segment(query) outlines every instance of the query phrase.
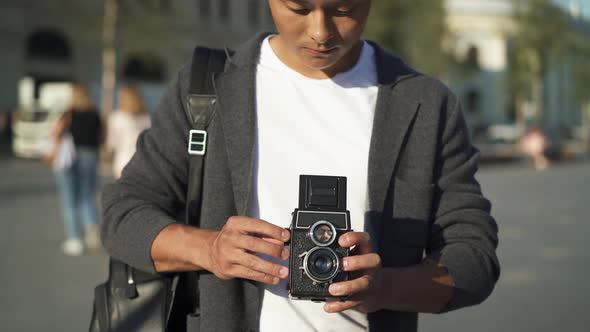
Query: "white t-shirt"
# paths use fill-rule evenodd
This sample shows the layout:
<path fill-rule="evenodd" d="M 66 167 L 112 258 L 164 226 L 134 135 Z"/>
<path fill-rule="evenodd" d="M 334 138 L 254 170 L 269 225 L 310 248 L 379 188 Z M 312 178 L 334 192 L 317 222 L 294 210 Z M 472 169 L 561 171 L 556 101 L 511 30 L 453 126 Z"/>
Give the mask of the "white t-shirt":
<path fill-rule="evenodd" d="M 271 222 L 282 227 L 290 227 L 291 214 L 298 205 L 299 178 L 300 174 L 313 175 L 347 176 L 347 207 L 351 214 L 352 230 L 363 231 L 367 201 L 367 184 L 368 158 L 375 106 L 378 92 L 376 68 L 373 48 L 365 41 L 358 63 L 348 72 L 340 73 L 330 79 L 319 80 L 308 78 L 288 67 L 276 56 L 269 42 L 270 37 L 263 42 L 257 70 L 257 130 L 254 175 L 249 215 Z M 260 331 L 364 331 L 368 328 L 366 315 L 356 310 L 349 310 L 341 314 L 329 314 L 323 311 L 323 304 L 307 301 L 289 300 L 286 288 L 287 281 L 283 281 L 278 286 L 260 285 L 263 296 L 260 323 Z M 287 266 L 288 261 L 277 261 Z"/>

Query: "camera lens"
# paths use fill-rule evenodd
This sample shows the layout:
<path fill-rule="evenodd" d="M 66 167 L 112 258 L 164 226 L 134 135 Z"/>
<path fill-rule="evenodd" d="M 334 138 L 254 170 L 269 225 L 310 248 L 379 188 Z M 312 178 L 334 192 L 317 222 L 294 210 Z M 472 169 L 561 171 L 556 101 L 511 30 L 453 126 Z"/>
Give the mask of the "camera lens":
<path fill-rule="evenodd" d="M 333 225 L 327 221 L 319 221 L 311 226 L 309 235 L 311 239 L 316 245 L 321 246 L 327 246 L 331 245 L 334 241 L 336 237 L 336 231 Z"/>
<path fill-rule="evenodd" d="M 304 260 L 304 269 L 309 278 L 317 282 L 326 282 L 334 278 L 339 271 L 339 257 L 332 249 L 323 247 L 315 247 L 308 252 Z"/>
<path fill-rule="evenodd" d="M 313 268 L 314 270 L 321 274 L 325 274 L 329 272 L 332 268 L 333 264 L 332 260 L 328 257 L 324 256 L 319 256 L 315 258 L 316 259 L 312 262 Z"/>

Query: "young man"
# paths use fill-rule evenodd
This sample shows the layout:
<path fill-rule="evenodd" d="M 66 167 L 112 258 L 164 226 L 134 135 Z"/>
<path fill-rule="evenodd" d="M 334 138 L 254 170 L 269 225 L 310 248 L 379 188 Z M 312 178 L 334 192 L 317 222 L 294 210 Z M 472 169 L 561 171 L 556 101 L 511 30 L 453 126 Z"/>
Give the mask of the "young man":
<path fill-rule="evenodd" d="M 111 255 L 146 271 L 203 271 L 200 278 L 200 331 L 330 331 L 417 331 L 417 312 L 442 312 L 480 303 L 491 293 L 500 271 L 496 255 L 497 227 L 475 178 L 479 154 L 471 145 L 457 98 L 438 81 L 415 72 L 400 60 L 361 38 L 371 5 L 371 0 L 269 0 L 278 35 L 259 35 L 239 48 L 215 82 L 218 104 L 208 129 L 200 229 L 175 222 L 185 200 L 189 157 L 186 152 L 189 124 L 183 108 L 188 88 L 189 70 L 185 67 L 168 90 L 153 118 L 153 127 L 140 137 L 137 152 L 118 182 L 104 190 L 104 244 Z M 348 180 L 348 205 L 354 231 L 340 237 L 339 245 L 354 248 L 357 255 L 344 258 L 341 266 L 353 276 L 350 281 L 330 284 L 329 292 L 335 296 L 348 296 L 348 300 L 323 303 L 288 300 L 286 286 L 288 253 L 290 214 L 297 205 L 299 174 L 346 176 Z"/>

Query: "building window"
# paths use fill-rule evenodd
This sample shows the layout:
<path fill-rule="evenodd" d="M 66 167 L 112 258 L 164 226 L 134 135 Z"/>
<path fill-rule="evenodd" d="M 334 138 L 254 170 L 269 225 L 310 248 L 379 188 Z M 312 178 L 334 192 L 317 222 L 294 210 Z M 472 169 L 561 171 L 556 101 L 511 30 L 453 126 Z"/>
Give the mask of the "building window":
<path fill-rule="evenodd" d="M 466 94 L 465 95 L 465 104 L 467 111 L 467 112 L 477 114 L 481 112 L 481 95 L 480 93 L 477 89 L 473 88 L 469 90 L 468 90 Z"/>
<path fill-rule="evenodd" d="M 51 29 L 40 29 L 35 32 L 28 38 L 27 43 L 26 56 L 29 58 L 42 58 L 61 61 L 69 61 L 71 58 L 71 49 L 68 42 L 58 31 Z"/>
<path fill-rule="evenodd" d="M 259 23 L 259 12 L 260 14 L 259 5 L 259 1 L 257 0 L 249 0 L 248 5 L 248 20 L 250 25 L 253 26 L 257 26 Z"/>
<path fill-rule="evenodd" d="M 128 57 L 122 68 L 122 77 L 128 81 L 139 81 L 162 82 L 166 79 L 165 70 L 165 66 L 162 60 L 157 56 L 147 53 L 149 54 L 134 54 Z"/>
<path fill-rule="evenodd" d="M 204 19 L 208 19 L 210 17 L 211 11 L 211 0 L 200 0 L 199 3 L 199 11 L 200 17 Z"/>
<path fill-rule="evenodd" d="M 479 56 L 479 49 L 475 46 L 470 46 L 466 54 L 465 61 L 464 63 L 467 67 L 468 68 L 472 70 L 478 70 L 480 69 Z"/>
<path fill-rule="evenodd" d="M 229 0 L 219 0 L 219 17 L 224 21 L 228 21 L 230 17 L 230 5 Z"/>

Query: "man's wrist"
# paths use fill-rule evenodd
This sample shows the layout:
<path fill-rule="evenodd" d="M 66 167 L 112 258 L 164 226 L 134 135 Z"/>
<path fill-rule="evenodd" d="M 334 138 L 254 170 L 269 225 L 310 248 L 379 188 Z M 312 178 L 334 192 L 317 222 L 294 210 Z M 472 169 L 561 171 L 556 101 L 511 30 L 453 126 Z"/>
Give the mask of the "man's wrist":
<path fill-rule="evenodd" d="M 207 230 L 203 229 L 193 228 L 192 233 L 188 242 L 187 245 L 189 247 L 187 260 L 193 265 L 199 267 L 200 270 L 204 270 L 211 271 L 212 264 L 210 255 L 212 246 L 218 232 L 218 231 Z"/>
<path fill-rule="evenodd" d="M 209 239 L 214 232 L 182 224 L 171 224 L 164 228 L 156 238 L 151 249 L 151 255 L 157 272 L 193 271 L 206 269 L 209 249 Z"/>
<path fill-rule="evenodd" d="M 384 267 L 379 269 L 377 278 L 379 287 L 377 292 L 378 300 L 378 307 L 381 309 L 398 311 L 400 308 L 400 304 L 399 297 L 400 293 L 398 289 L 401 286 L 400 275 L 402 268 L 386 268 Z"/>
<path fill-rule="evenodd" d="M 375 271 L 373 275 L 376 288 L 374 295 L 376 299 L 376 309 L 379 310 L 385 309 L 386 310 L 391 310 L 392 303 L 395 301 L 394 296 L 394 291 L 393 287 L 395 276 L 395 269 L 381 267 Z"/>
<path fill-rule="evenodd" d="M 378 287 L 376 294 L 378 298 L 378 307 L 387 310 L 413 312 L 424 312 L 433 313 L 440 312 L 449 302 L 452 298 L 453 290 L 453 283 L 452 279 L 444 267 L 438 266 L 437 262 L 430 260 L 426 260 L 417 265 L 409 267 L 393 268 L 382 268 L 377 271 Z"/>

